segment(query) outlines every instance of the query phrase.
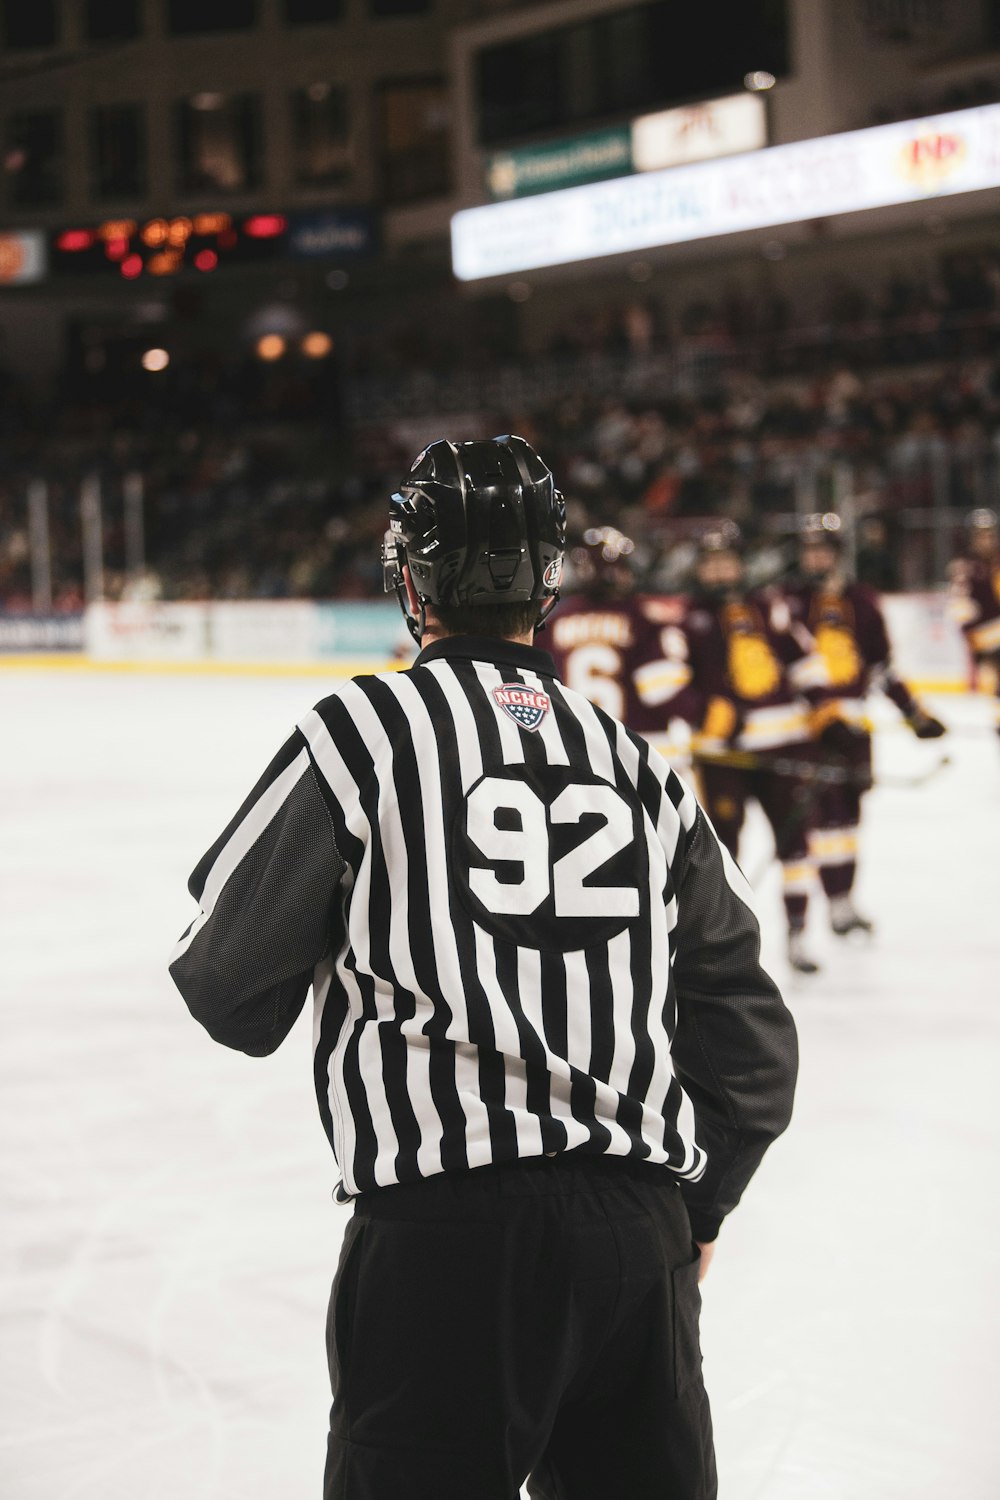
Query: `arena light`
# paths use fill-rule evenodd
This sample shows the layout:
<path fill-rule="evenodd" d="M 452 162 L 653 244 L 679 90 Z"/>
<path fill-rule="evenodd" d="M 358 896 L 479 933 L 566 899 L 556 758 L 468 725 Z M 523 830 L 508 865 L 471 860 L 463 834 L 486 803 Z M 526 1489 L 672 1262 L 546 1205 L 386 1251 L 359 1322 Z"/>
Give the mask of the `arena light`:
<path fill-rule="evenodd" d="M 218 264 L 218 256 L 216 252 L 208 248 L 204 248 L 198 251 L 194 257 L 194 264 L 197 270 L 201 272 L 209 272 L 215 269 Z"/>
<path fill-rule="evenodd" d="M 278 214 L 257 214 L 246 219 L 243 224 L 243 231 L 248 237 L 256 239 L 276 238 L 285 232 L 287 228 L 287 220 L 285 216 Z"/>
<path fill-rule="evenodd" d="M 273 362 L 279 359 L 285 354 L 287 345 L 285 338 L 278 334 L 273 333 L 264 335 L 257 340 L 256 349 L 257 357 L 266 362 Z"/>
<path fill-rule="evenodd" d="M 167 242 L 169 231 L 169 225 L 167 220 L 163 218 L 157 218 L 146 222 L 141 231 L 141 238 L 144 244 L 151 248 L 158 248 Z"/>
<path fill-rule="evenodd" d="M 148 260 L 147 268 L 150 274 L 158 276 L 163 276 L 175 274 L 181 269 L 183 262 L 183 251 L 173 249 L 160 251 Z"/>
<path fill-rule="evenodd" d="M 744 86 L 748 91 L 757 92 L 769 90 L 775 86 L 776 79 L 773 74 L 765 70 L 756 70 L 746 74 L 744 78 Z"/>
<path fill-rule="evenodd" d="M 97 231 L 98 236 L 106 243 L 110 241 L 127 240 L 133 236 L 138 228 L 135 219 L 117 219 L 103 222 L 99 227 Z"/>
<path fill-rule="evenodd" d="M 127 279 L 134 279 L 141 275 L 144 269 L 142 257 L 136 253 L 129 255 L 121 262 L 119 267 L 121 275 Z"/>
<path fill-rule="evenodd" d="M 71 229 L 61 232 L 55 242 L 57 250 L 69 253 L 77 253 L 88 249 L 95 243 L 96 235 L 95 231 L 91 229 Z"/>
<path fill-rule="evenodd" d="M 232 222 L 231 217 L 228 213 L 220 212 L 209 212 L 194 215 L 193 220 L 194 233 L 198 236 L 204 237 L 222 234 L 231 229 Z"/>
<path fill-rule="evenodd" d="M 156 373 L 163 371 L 169 366 L 170 360 L 169 353 L 163 348 L 151 348 L 144 352 L 141 359 L 142 366 L 146 371 Z"/>
<path fill-rule="evenodd" d="M 739 156 L 683 165 L 463 210 L 453 216 L 451 224 L 453 269 L 460 281 L 509 276 L 535 269 L 888 206 L 1000 187 L 1000 103 L 752 151 Z"/>
<path fill-rule="evenodd" d="M 306 357 L 313 359 L 322 359 L 329 355 L 332 350 L 333 342 L 328 334 L 319 330 L 312 330 L 303 337 L 300 345 L 301 351 Z"/>

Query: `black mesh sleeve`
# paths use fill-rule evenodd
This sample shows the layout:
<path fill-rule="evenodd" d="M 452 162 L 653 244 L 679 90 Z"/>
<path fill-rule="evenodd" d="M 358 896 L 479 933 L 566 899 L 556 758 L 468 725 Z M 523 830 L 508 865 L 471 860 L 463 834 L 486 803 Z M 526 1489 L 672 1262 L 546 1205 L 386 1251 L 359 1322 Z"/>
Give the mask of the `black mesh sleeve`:
<path fill-rule="evenodd" d="M 693 1102 L 699 1144 L 708 1152 L 708 1166 L 699 1182 L 680 1182 L 696 1240 L 714 1240 L 724 1217 L 736 1206 L 767 1148 L 790 1122 L 797 1067 L 797 1047 L 794 1023 L 775 985 L 760 965 L 760 933 L 754 913 L 730 885 L 718 840 L 700 808 L 689 834 L 679 886 L 675 969 L 678 1021 L 672 1052 L 676 1074 Z"/>
<path fill-rule="evenodd" d="M 339 920 L 338 890 L 346 865 L 337 848 L 329 815 L 311 763 L 255 842 L 233 870 L 212 909 L 185 950 L 172 963 L 169 970 L 190 1011 L 216 1041 L 258 1057 L 279 1047 L 300 1013 L 317 964 L 331 946 L 333 924 Z"/>

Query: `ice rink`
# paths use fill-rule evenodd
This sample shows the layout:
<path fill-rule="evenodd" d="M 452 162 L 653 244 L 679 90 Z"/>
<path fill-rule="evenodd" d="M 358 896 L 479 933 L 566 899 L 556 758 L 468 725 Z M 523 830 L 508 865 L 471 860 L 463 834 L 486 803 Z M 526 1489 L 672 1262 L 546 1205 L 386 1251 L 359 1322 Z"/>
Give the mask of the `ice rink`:
<path fill-rule="evenodd" d="M 349 1212 L 330 1202 L 335 1175 L 312 1095 L 309 1020 L 304 1016 L 276 1056 L 255 1061 L 215 1046 L 189 1017 L 165 970 L 169 949 L 193 914 L 185 879 L 303 711 L 327 691 L 322 679 L 93 673 L 0 668 L 0 924 L 2 928 L 0 1430 L 0 1495 L 5 1500 L 313 1500 L 319 1496 L 328 1402 L 323 1332 L 328 1289 Z M 998 1500 L 1000 1451 L 994 1423 L 1000 1396 L 1000 914 L 1000 745 L 987 731 L 988 703 L 947 697 L 933 705 L 958 732 L 939 744 L 919 744 L 897 727 L 878 736 L 878 767 L 887 778 L 920 773 L 947 751 L 953 762 L 918 790 L 885 784 L 869 796 L 859 902 L 879 923 L 875 940 L 835 946 L 818 900 L 812 924 L 822 975 L 790 982 L 782 955 L 775 869 L 760 884 L 766 948 L 801 1029 L 802 1067 L 796 1117 L 724 1231 L 704 1294 L 703 1346 L 715 1416 L 722 1500 Z M 744 865 L 758 869 L 768 844 L 754 822 Z"/>

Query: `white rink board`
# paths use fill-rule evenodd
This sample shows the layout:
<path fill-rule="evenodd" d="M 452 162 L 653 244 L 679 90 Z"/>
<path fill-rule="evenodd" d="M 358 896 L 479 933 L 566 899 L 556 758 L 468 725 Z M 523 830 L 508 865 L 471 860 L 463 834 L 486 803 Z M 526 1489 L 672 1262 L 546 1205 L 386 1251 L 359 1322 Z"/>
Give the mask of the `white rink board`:
<path fill-rule="evenodd" d="M 961 631 L 952 613 L 952 602 L 946 592 L 939 590 L 884 596 L 882 601 L 893 651 L 894 668 L 906 681 L 923 682 L 966 686 L 970 676 L 970 657 Z"/>
<path fill-rule="evenodd" d="M 318 604 L 305 600 L 213 601 L 200 603 L 176 602 L 97 603 L 88 607 L 84 620 L 86 654 L 96 662 L 177 662 L 231 664 L 356 662 L 367 657 L 382 662 L 399 651 L 401 641 L 409 641 L 393 603 Z M 905 679 L 953 688 L 965 687 L 969 674 L 968 654 L 947 594 L 941 590 L 884 596 L 883 601 L 897 669 Z"/>
<path fill-rule="evenodd" d="M 6 713 L 0 770 L 3 1047 L 0 1058 L 0 1494 L 7 1500 L 319 1500 L 328 1401 L 323 1343 L 326 1300 L 347 1213 L 329 1201 L 334 1175 L 312 1097 L 309 1018 L 304 1017 L 275 1057 L 253 1061 L 215 1046 L 190 1019 L 164 971 L 167 953 L 192 914 L 185 879 L 303 710 L 326 690 L 316 681 L 19 670 L 0 677 Z M 964 731 L 945 744 L 955 761 L 919 791 L 885 788 L 871 794 L 860 900 L 880 924 L 875 942 L 836 949 L 816 909 L 812 936 L 826 971 L 785 988 L 800 1028 L 803 1062 L 796 1117 L 724 1231 L 705 1293 L 704 1340 L 725 1500 L 995 1500 L 1000 1488 L 994 1417 L 1000 1396 L 997 1059 L 1000 1054 L 996 880 L 1000 747 L 986 729 L 989 703 L 943 696 L 932 706 Z M 878 741 L 879 769 L 907 774 L 930 766 L 942 750 L 890 727 Z M 766 953 L 784 983 L 774 868 L 761 883 Z M 745 864 L 757 866 L 767 841 L 753 818 Z"/>

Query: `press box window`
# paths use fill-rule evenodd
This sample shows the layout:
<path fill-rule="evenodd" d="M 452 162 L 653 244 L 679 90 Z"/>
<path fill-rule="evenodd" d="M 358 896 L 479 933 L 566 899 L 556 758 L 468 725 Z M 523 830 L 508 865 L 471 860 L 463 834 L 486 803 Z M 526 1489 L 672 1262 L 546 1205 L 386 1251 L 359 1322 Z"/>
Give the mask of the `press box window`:
<path fill-rule="evenodd" d="M 179 103 L 175 111 L 177 188 L 181 193 L 196 194 L 241 192 L 255 188 L 260 182 L 261 119 L 259 98 L 253 94 L 229 95 L 202 91 Z"/>
<path fill-rule="evenodd" d="M 283 6 L 285 22 L 290 26 L 325 23 L 341 19 L 343 12 L 343 0 L 284 0 Z"/>
<path fill-rule="evenodd" d="M 717 6 L 679 7 L 676 0 L 650 0 L 480 50 L 476 60 L 476 84 L 480 141 L 484 144 L 510 142 L 539 131 L 582 124 L 741 89 L 748 70 L 767 70 L 780 79 L 789 69 L 787 0 L 748 0 L 727 9 L 725 23 L 720 26 Z M 683 38 L 679 32 L 679 11 L 683 17 Z"/>
<path fill-rule="evenodd" d="M 58 203 L 63 198 L 63 127 L 61 115 L 57 111 L 18 112 L 8 117 L 5 128 L 3 162 L 7 202 L 12 205 L 29 207 Z"/>
<path fill-rule="evenodd" d="M 91 42 L 110 42 L 127 40 L 137 37 L 140 33 L 139 0 L 87 0 L 85 18 L 85 38 Z"/>
<path fill-rule="evenodd" d="M 349 178 L 352 166 L 352 151 L 346 91 L 323 81 L 295 90 L 292 95 L 293 158 L 294 181 L 305 186 L 335 186 Z"/>
<path fill-rule="evenodd" d="M 375 17 L 385 17 L 404 16 L 427 13 L 431 8 L 431 0 L 369 0 L 370 13 Z"/>
<path fill-rule="evenodd" d="M 379 114 L 383 185 L 386 202 L 400 204 L 448 193 L 450 186 L 450 118 L 447 91 L 443 80 L 382 84 L 379 89 Z"/>
<path fill-rule="evenodd" d="M 248 29 L 255 25 L 257 18 L 257 0 L 168 0 L 167 11 L 168 30 L 173 36 L 192 35 Z"/>
<path fill-rule="evenodd" d="M 10 50 L 42 48 L 55 46 L 57 42 L 57 28 L 55 0 L 0 0 L 0 17 L 3 45 Z"/>
<path fill-rule="evenodd" d="M 144 196 L 146 189 L 146 144 L 143 106 L 126 104 L 94 108 L 91 112 L 90 137 L 91 188 L 94 199 L 101 200 Z"/>

